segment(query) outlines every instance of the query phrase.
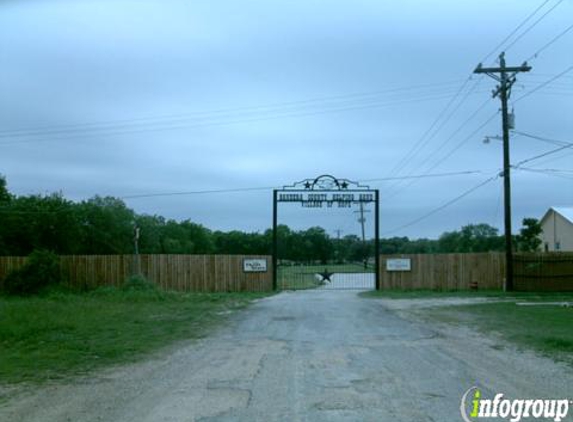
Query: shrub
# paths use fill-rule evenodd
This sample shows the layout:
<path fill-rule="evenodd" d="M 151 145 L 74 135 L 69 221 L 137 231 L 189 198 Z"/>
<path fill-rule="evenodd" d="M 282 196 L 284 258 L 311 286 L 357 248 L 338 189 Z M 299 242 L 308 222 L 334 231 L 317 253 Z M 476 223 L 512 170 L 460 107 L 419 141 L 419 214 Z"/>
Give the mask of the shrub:
<path fill-rule="evenodd" d="M 123 290 L 139 290 L 137 291 L 146 290 L 155 290 L 157 289 L 156 285 L 152 282 L 148 280 L 142 275 L 132 275 L 126 280 L 123 286 L 122 285 Z"/>
<path fill-rule="evenodd" d="M 26 264 L 18 270 L 13 271 L 6 277 L 3 287 L 4 292 L 10 295 L 33 295 L 50 286 L 57 285 L 60 281 L 60 274 L 59 257 L 50 251 L 42 250 L 34 250 L 28 257 Z"/>

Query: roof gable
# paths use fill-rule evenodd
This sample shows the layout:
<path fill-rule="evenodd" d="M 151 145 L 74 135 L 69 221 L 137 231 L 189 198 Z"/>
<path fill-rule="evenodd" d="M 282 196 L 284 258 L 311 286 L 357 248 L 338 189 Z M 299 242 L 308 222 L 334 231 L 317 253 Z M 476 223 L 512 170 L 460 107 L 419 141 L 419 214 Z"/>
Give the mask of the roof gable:
<path fill-rule="evenodd" d="M 551 213 L 551 211 L 553 211 L 561 216 L 565 219 L 572 224 L 573 224 L 573 207 L 551 207 L 551 208 L 547 210 L 547 211 L 541 219 L 540 222 L 541 224 Z"/>
<path fill-rule="evenodd" d="M 552 207 L 553 210 L 567 220 L 573 224 L 573 207 Z"/>

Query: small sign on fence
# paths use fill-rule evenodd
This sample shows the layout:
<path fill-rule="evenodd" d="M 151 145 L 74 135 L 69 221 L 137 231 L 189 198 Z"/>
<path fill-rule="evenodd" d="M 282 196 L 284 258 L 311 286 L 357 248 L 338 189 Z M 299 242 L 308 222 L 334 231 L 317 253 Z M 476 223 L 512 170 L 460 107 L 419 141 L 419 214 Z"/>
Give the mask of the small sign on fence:
<path fill-rule="evenodd" d="M 267 272 L 267 260 L 265 259 L 244 259 L 243 262 L 243 271 L 246 272 Z"/>
<path fill-rule="evenodd" d="M 386 271 L 411 271 L 411 259 L 409 258 L 402 258 L 400 259 L 387 259 L 386 262 Z"/>

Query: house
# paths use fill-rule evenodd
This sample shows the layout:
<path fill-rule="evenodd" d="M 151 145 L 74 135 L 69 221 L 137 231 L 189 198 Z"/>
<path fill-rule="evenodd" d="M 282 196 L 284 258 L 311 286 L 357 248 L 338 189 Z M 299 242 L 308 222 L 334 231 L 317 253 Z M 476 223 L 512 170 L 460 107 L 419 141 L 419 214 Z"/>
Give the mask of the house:
<path fill-rule="evenodd" d="M 542 241 L 542 247 L 544 251 L 573 251 L 573 207 L 551 207 L 545 214 L 540 221 L 542 232 L 540 236 Z"/>

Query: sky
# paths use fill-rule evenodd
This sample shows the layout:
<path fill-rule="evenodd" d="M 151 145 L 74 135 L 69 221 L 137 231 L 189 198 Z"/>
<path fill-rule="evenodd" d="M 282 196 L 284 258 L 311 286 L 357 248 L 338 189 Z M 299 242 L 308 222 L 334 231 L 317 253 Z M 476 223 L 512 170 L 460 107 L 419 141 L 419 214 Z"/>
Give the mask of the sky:
<path fill-rule="evenodd" d="M 472 73 L 478 63 L 496 67 L 499 53 L 506 50 L 507 65 L 519 66 L 527 59 L 533 70 L 518 75 L 510 99 L 516 123 L 511 142 L 512 174 L 512 212 L 514 231 L 518 231 L 523 217 L 541 217 L 550 206 L 573 206 L 573 147 L 521 164 L 519 163 L 567 144 L 552 141 L 573 142 L 573 29 L 573 0 L 399 1 L 241 1 L 5 0 L 0 3 L 0 169 L 13 193 L 20 195 L 59 192 L 76 202 L 98 195 L 120 197 L 137 212 L 196 222 L 215 230 L 263 231 L 272 224 L 272 188 L 325 174 L 365 183 L 380 191 L 380 229 L 382 236 L 436 237 L 467 224 L 484 223 L 503 229 L 502 179 L 498 177 L 502 161 L 500 100 L 490 95 L 498 83 L 487 76 Z M 322 224 L 330 233 L 359 234 L 356 210 L 310 210 L 284 203 L 279 210 L 279 222 L 301 229 Z M 197 192 L 258 188 L 262 189 L 235 192 L 201 193 Z M 368 233 L 372 233 L 372 208 L 367 211 Z"/>

